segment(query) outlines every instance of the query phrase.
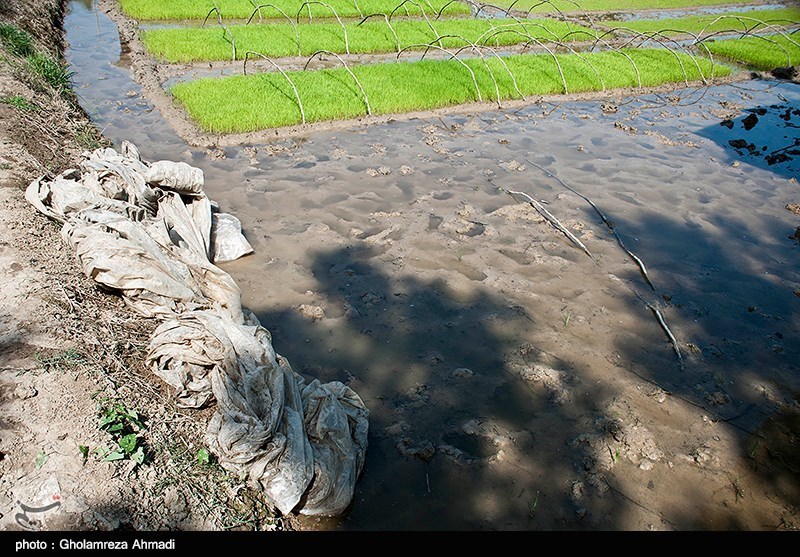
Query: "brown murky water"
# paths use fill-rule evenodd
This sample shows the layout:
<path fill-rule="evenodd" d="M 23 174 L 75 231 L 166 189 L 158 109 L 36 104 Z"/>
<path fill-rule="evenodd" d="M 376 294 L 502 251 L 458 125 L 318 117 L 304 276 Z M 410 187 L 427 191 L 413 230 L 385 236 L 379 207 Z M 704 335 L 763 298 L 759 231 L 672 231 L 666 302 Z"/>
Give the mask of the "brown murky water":
<path fill-rule="evenodd" d="M 372 413 L 367 461 L 349 513 L 332 520 L 304 520 L 307 528 L 349 530 L 773 529 L 787 520 L 785 511 L 800 502 L 796 469 L 769 466 L 791 443 L 770 452 L 775 427 L 791 440 L 800 389 L 800 290 L 798 216 L 784 207 L 799 202 L 800 87 L 794 83 L 758 80 L 658 96 L 608 101 L 534 105 L 512 112 L 496 111 L 407 120 L 372 127 L 358 126 L 270 143 L 212 150 L 190 148 L 171 129 L 132 81 L 112 22 L 88 2 L 73 2 L 67 20 L 68 56 L 83 106 L 112 141 L 133 140 L 147 160 L 181 159 L 205 170 L 207 194 L 240 219 L 256 254 L 225 266 L 243 290 L 243 301 L 272 332 L 274 347 L 304 376 L 347 381 L 362 397 Z M 521 191 L 540 203 L 586 246 L 590 258 L 521 197 L 502 190 Z M 652 287 L 597 210 L 609 221 L 624 246 L 644 262 Z"/>

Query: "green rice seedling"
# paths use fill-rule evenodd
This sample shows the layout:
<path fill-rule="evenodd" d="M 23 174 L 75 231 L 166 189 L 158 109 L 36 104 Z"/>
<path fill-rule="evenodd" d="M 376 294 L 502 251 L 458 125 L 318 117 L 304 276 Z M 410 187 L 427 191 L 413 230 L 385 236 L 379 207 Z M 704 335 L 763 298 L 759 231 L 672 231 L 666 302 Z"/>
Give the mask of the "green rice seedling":
<path fill-rule="evenodd" d="M 626 12 L 657 9 L 666 10 L 693 7 L 728 5 L 746 5 L 758 3 L 751 0 L 660 0 L 656 3 L 652 0 L 495 0 L 487 3 L 521 12 L 546 13 L 562 12 L 567 13 L 596 12 Z"/>
<path fill-rule="evenodd" d="M 443 48 L 457 48 L 473 43 L 486 44 L 496 47 L 516 45 L 536 40 L 548 42 L 567 40 L 592 40 L 597 36 L 587 28 L 550 19 L 505 20 L 501 22 L 478 19 L 414 20 L 376 18 L 371 20 L 344 24 L 321 22 L 300 24 L 278 23 L 228 26 L 227 30 L 233 37 L 241 58 L 243 52 L 252 51 L 270 57 L 281 57 L 299 55 L 309 56 L 320 50 L 329 50 L 336 53 L 364 54 L 393 52 L 416 45 L 420 48 L 434 41 Z M 174 63 L 227 60 L 231 58 L 231 39 L 218 28 L 182 27 L 144 30 L 143 41 L 150 52 L 161 60 Z"/>
<path fill-rule="evenodd" d="M 703 43 L 713 55 L 744 64 L 754 69 L 767 71 L 778 68 L 792 66 L 800 64 L 800 34 L 787 35 L 752 36 L 735 39 L 716 41 L 708 41 Z"/>
<path fill-rule="evenodd" d="M 204 79 L 177 84 L 170 91 L 203 130 L 218 133 L 239 133 L 298 124 L 356 118 L 367 114 L 382 115 L 440 108 L 478 101 L 498 102 L 535 95 L 586 92 L 629 87 L 646 87 L 669 83 L 681 83 L 730 74 L 730 69 L 721 65 L 714 65 L 708 60 L 662 49 L 633 49 L 626 51 L 611 51 L 580 55 L 576 54 L 555 55 L 531 54 L 502 57 L 488 56 L 463 59 L 435 60 L 367 65 L 311 71 L 275 72 Z"/>
<path fill-rule="evenodd" d="M 464 2 L 451 3 L 447 0 L 417 0 L 406 2 L 401 8 L 402 0 L 334 0 L 311 2 L 303 0 L 275 0 L 268 2 L 237 0 L 216 0 L 215 4 L 224 19 L 248 19 L 256 13 L 258 18 L 284 19 L 284 13 L 292 17 L 335 18 L 332 8 L 339 17 L 350 18 L 360 18 L 372 14 L 390 14 L 399 7 L 397 15 L 421 15 L 423 11 L 431 17 L 440 12 L 445 15 L 470 15 L 470 6 Z M 162 0 L 119 0 L 123 11 L 131 17 L 140 20 L 204 20 L 214 5 L 207 0 L 183 0 L 179 2 L 166 2 Z"/>
<path fill-rule="evenodd" d="M 788 9 L 758 10 L 677 18 L 637 20 L 620 23 L 613 26 L 617 29 L 628 29 L 642 33 L 662 32 L 669 36 L 684 34 L 735 32 L 744 32 L 764 30 L 769 30 L 771 26 L 790 26 L 794 23 L 800 28 L 800 8 L 786 8 Z"/>

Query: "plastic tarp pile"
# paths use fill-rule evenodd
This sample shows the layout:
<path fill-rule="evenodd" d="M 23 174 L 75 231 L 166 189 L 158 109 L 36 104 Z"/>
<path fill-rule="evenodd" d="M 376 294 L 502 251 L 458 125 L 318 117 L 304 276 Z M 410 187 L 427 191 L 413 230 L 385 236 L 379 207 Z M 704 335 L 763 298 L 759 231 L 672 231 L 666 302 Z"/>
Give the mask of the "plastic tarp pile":
<path fill-rule="evenodd" d="M 42 213 L 62 223 L 61 235 L 74 250 L 86 275 L 105 287 L 120 293 L 126 303 L 140 314 L 162 320 L 150 340 L 147 359 L 155 373 L 174 389 L 178 406 L 195 409 L 214 403 L 215 412 L 207 427 L 206 443 L 225 468 L 247 476 L 284 515 L 293 511 L 311 515 L 339 515 L 352 501 L 355 483 L 363 467 L 367 444 L 368 412 L 358 394 L 341 382 L 306 382 L 273 348 L 270 334 L 252 313 L 242 308 L 240 290 L 232 278 L 214 263 L 233 260 L 252 252 L 236 217 L 222 212 L 203 192 L 203 171 L 185 163 L 168 161 L 145 163 L 134 145 L 125 141 L 119 151 L 107 148 L 85 153 L 80 166 L 51 179 L 39 178 L 28 187 L 25 198 Z"/>

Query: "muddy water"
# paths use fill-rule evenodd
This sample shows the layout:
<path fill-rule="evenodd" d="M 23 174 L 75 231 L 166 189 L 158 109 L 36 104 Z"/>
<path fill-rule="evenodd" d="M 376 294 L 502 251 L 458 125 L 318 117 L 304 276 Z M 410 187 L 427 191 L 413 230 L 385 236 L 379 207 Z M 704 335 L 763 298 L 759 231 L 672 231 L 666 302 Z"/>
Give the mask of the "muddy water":
<path fill-rule="evenodd" d="M 761 424 L 800 392 L 798 240 L 791 238 L 800 222 L 785 206 L 800 201 L 798 141 L 800 87 L 785 82 L 758 81 L 621 100 L 535 104 L 517 111 L 489 111 L 407 120 L 371 127 L 357 125 L 278 142 L 208 150 L 187 147 L 133 82 L 112 22 L 89 2 L 72 2 L 66 23 L 69 58 L 83 105 L 111 141 L 132 140 L 147 160 L 181 159 L 205 170 L 207 194 L 240 218 L 256 254 L 225 266 L 243 290 L 243 301 L 271 331 L 275 348 L 307 377 L 348 382 L 361 396 L 371 411 L 368 457 L 349 512 L 332 520 L 303 519 L 304 528 L 341 530 L 762 529 L 798 494 L 774 474 L 755 472 L 744 463 Z M 521 191 L 559 220 L 588 249 L 589 256 L 549 222 L 522 196 Z M 761 497 L 737 507 L 731 477 L 745 477 Z M 646 275 L 620 243 L 644 263 Z"/>

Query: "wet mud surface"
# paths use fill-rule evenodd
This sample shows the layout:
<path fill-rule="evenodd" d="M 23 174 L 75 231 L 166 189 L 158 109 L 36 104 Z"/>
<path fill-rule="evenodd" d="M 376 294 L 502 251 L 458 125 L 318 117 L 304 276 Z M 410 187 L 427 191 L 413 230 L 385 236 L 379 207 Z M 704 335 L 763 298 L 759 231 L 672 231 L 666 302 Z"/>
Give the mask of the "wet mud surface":
<path fill-rule="evenodd" d="M 367 461 L 350 510 L 341 518 L 302 520 L 308 529 L 365 530 L 538 530 L 793 529 L 800 525 L 797 452 L 800 279 L 797 214 L 785 208 L 800 202 L 799 85 L 767 79 L 605 101 L 530 104 L 522 108 L 425 117 L 240 146 L 192 148 L 177 135 L 131 77 L 130 64 L 111 21 L 89 2 L 73 2 L 66 23 L 69 61 L 83 106 L 112 142 L 133 141 L 147 160 L 179 159 L 204 169 L 207 194 L 239 218 L 256 254 L 223 266 L 243 289 L 243 302 L 272 331 L 274 347 L 304 376 L 347 382 L 363 398 L 371 413 Z M 536 209 L 543 207 L 584 245 L 589 256 Z"/>

